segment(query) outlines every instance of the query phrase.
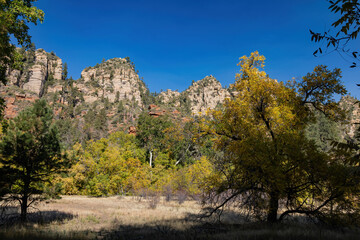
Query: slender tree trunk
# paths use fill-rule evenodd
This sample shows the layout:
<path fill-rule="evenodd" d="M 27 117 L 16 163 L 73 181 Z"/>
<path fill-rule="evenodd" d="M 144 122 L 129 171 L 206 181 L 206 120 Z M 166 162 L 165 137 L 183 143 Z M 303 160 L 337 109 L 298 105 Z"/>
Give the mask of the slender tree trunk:
<path fill-rule="evenodd" d="M 271 223 L 275 223 L 277 220 L 277 214 L 279 206 L 279 193 L 276 191 L 274 191 L 270 193 L 269 209 L 268 210 L 267 221 Z"/>
<path fill-rule="evenodd" d="M 152 160 L 153 156 L 152 151 L 151 149 L 150 151 L 149 164 L 151 168 L 152 166 Z"/>

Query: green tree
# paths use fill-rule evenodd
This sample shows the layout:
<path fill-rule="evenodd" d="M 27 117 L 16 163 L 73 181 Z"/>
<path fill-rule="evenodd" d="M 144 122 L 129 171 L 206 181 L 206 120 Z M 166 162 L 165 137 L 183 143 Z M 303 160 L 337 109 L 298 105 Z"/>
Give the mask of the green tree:
<path fill-rule="evenodd" d="M 124 113 L 126 109 L 124 105 L 123 100 L 122 100 L 118 102 L 117 107 L 117 112 L 123 114 Z"/>
<path fill-rule="evenodd" d="M 241 72 L 237 74 L 234 86 L 237 92 L 235 98 L 226 100 L 223 110 L 212 110 L 210 121 L 204 121 L 202 128 L 213 135 L 216 148 L 223 152 L 223 156 L 215 161 L 215 172 L 208 186 L 208 190 L 212 200 L 218 199 L 216 210 L 222 207 L 229 201 L 238 200 L 241 206 L 247 207 L 252 213 L 269 222 L 275 222 L 295 213 L 317 216 L 321 213 L 328 213 L 331 202 L 343 207 L 350 202 L 345 203 L 356 191 L 354 167 L 345 164 L 344 159 L 327 154 L 318 150 L 314 142 L 308 140 L 305 136 L 305 128 L 309 122 L 313 120 L 313 105 L 329 116 L 337 116 L 338 109 L 331 97 L 334 93 L 341 94 L 347 93 L 336 76 L 336 71 L 329 76 L 325 67 L 316 68 L 313 73 L 303 78 L 301 82 L 286 85 L 271 78 L 262 70 L 264 66 L 264 57 L 255 52 L 249 57 L 242 57 L 240 62 Z M 280 210 L 279 206 L 280 202 L 284 202 L 286 210 L 278 215 Z M 324 74 L 319 74 L 321 68 Z M 308 76 L 322 76 L 312 78 Z"/>
<path fill-rule="evenodd" d="M 107 131 L 107 119 L 106 112 L 105 108 L 102 108 L 97 114 L 95 119 L 93 119 L 94 128 L 99 130 L 106 131 Z"/>
<path fill-rule="evenodd" d="M 20 68 L 22 56 L 16 50 L 15 45 L 11 42 L 11 38 L 16 39 L 18 44 L 27 48 L 29 48 L 31 43 L 31 37 L 28 32 L 29 28 L 28 24 L 32 23 L 36 25 L 38 21 L 42 22 L 44 16 L 43 12 L 32 5 L 35 0 L 0 0 L 0 71 L 0 80 L 2 84 L 6 84 L 6 71 L 8 67 L 15 68 Z M 3 108 L 4 101 L 1 97 L 1 111 Z"/>
<path fill-rule="evenodd" d="M 340 124 L 321 113 L 321 112 L 315 110 L 314 114 L 315 120 L 307 125 L 305 132 L 307 139 L 314 141 L 319 150 L 324 152 L 328 152 L 332 150 L 333 146 L 332 147 L 332 142 L 341 140 L 340 133 Z"/>
<path fill-rule="evenodd" d="M 134 62 L 131 61 L 130 57 L 126 56 L 128 57 L 125 57 L 126 62 L 128 63 L 131 68 L 135 71 L 135 66 Z"/>
<path fill-rule="evenodd" d="M 116 92 L 114 103 L 118 103 L 120 98 L 120 93 L 121 92 L 117 91 Z"/>
<path fill-rule="evenodd" d="M 138 142 L 141 147 L 145 147 L 149 154 L 149 165 L 152 166 L 153 164 L 153 159 L 154 149 L 163 149 L 162 141 L 165 137 L 165 132 L 163 131 L 172 125 L 167 116 L 161 116 L 157 117 L 151 116 L 146 112 L 143 112 L 138 119 L 136 131 L 136 138 Z"/>
<path fill-rule="evenodd" d="M 162 141 L 163 147 L 163 151 L 167 152 L 170 158 L 175 160 L 174 164 L 175 166 L 180 165 L 188 165 L 194 162 L 202 156 L 207 155 L 201 150 L 206 144 L 201 145 L 194 141 L 194 131 L 196 131 L 196 126 L 194 120 L 185 121 L 182 119 L 173 119 L 171 125 L 164 130 L 165 135 Z M 202 138 L 203 142 L 207 139 Z"/>
<path fill-rule="evenodd" d="M 44 100 L 37 100 L 33 106 L 19 113 L 17 117 L 9 121 L 9 125 L 4 131 L 0 145 L 1 157 L 0 162 L 2 166 L 2 171 L 5 173 L 6 179 L 11 180 L 12 183 L 8 192 L 10 195 L 3 200 L 15 200 L 19 202 L 21 207 L 21 220 L 25 222 L 28 208 L 33 202 L 41 199 L 41 195 L 44 190 L 44 184 L 48 181 L 52 174 L 59 172 L 65 166 L 66 162 L 62 159 L 60 144 L 56 127 L 53 123 L 53 114 L 51 110 Z"/>
<path fill-rule="evenodd" d="M 67 80 L 68 78 L 68 67 L 66 61 L 63 66 L 62 73 L 62 80 Z"/>
<path fill-rule="evenodd" d="M 62 89 L 60 93 L 61 98 L 61 102 L 65 103 L 66 102 L 63 106 L 62 112 L 65 118 L 66 117 L 75 118 L 75 108 L 79 102 L 83 102 L 84 100 L 83 95 L 80 90 L 76 87 L 74 83 L 75 81 L 72 77 L 68 78 L 68 68 L 67 63 L 64 63 L 62 71 L 62 79 L 61 86 L 62 84 Z"/>

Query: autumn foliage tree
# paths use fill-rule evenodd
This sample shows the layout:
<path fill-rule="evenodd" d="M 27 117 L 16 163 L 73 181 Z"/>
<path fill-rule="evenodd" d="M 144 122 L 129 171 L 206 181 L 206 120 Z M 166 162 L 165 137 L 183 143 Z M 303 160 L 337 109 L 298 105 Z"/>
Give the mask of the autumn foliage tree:
<path fill-rule="evenodd" d="M 316 144 L 305 137 L 305 129 L 308 123 L 314 120 L 313 113 L 315 107 L 328 116 L 339 117 L 338 109 L 331 95 L 347 93 L 340 82 L 340 74 L 338 70 L 330 71 L 324 66 L 318 67 L 299 82 L 285 84 L 269 77 L 263 70 L 265 58 L 255 51 L 249 57 L 243 56 L 239 64 L 241 68 L 240 73 L 236 75 L 236 81 L 234 85 L 236 92 L 236 97 L 232 99 L 227 99 L 222 110 L 214 110 L 209 112 L 210 120 L 203 122 L 204 133 L 211 133 L 214 138 L 216 148 L 224 153 L 223 157 L 215 161 L 215 171 L 209 181 L 207 191 L 216 206 L 210 214 L 231 202 L 236 202 L 257 216 L 270 222 L 275 222 L 295 213 L 318 216 L 329 211 L 328 205 L 336 204 L 343 207 L 353 188 L 356 174 L 351 174 L 353 167 L 345 164 L 344 160 L 318 150 Z M 280 213 L 280 204 L 286 209 Z"/>
<path fill-rule="evenodd" d="M 89 140 L 84 147 L 77 143 L 73 148 L 73 153 L 77 159 L 73 165 L 69 170 L 68 177 L 62 179 L 63 187 L 63 193 L 68 194 L 82 194 L 96 196 L 103 196 L 119 194 L 125 194 L 147 186 L 150 184 L 146 174 L 148 168 L 141 163 L 145 161 L 145 151 L 138 148 L 135 142 L 135 137 L 121 132 L 115 132 L 107 138 L 103 138 L 97 141 Z"/>

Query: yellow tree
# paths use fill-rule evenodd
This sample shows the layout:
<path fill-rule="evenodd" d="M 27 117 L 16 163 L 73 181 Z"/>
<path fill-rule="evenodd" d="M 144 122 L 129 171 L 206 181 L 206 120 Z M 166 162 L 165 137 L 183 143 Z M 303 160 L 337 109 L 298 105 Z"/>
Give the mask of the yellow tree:
<path fill-rule="evenodd" d="M 346 179 L 329 178 L 328 174 L 339 176 L 349 170 L 340 162 L 323 153 L 318 151 L 315 144 L 305 138 L 304 133 L 305 126 L 313 119 L 312 114 L 314 107 L 331 116 L 337 116 L 338 109 L 331 96 L 335 93 L 340 94 L 347 93 L 339 81 L 340 75 L 339 70 L 329 71 L 326 67 L 322 66 L 315 68 L 314 72 L 303 78 L 301 82 L 285 84 L 272 79 L 263 71 L 265 58 L 254 51 L 249 57 L 242 57 L 240 63 L 241 71 L 236 76 L 234 87 L 236 91 L 236 97 L 232 99 L 227 99 L 222 110 L 210 111 L 211 120 L 204 122 L 205 132 L 213 134 L 216 148 L 224 153 L 223 157 L 215 162 L 216 170 L 214 180 L 209 186 L 212 199 L 220 199 L 214 211 L 222 207 L 227 203 L 237 199 L 252 211 L 270 222 L 275 222 L 294 212 L 315 215 L 327 207 L 329 203 L 341 198 L 347 192 L 340 185 L 349 186 L 350 182 Z M 278 218 L 279 206 L 282 202 L 287 209 Z M 214 191 L 218 197 L 214 198 Z"/>
<path fill-rule="evenodd" d="M 141 159 L 145 160 L 145 154 L 143 150 L 138 148 L 135 143 L 135 137 L 121 132 L 116 132 L 111 134 L 107 139 L 103 138 L 95 142 L 90 140 L 84 148 L 77 144 L 74 147 L 78 160 L 69 170 L 69 176 L 63 180 L 64 184 L 64 193 L 69 194 L 85 194 L 95 196 L 102 196 L 120 194 L 125 194 L 137 190 L 150 184 L 150 181 L 147 177 L 147 168 L 142 165 Z"/>

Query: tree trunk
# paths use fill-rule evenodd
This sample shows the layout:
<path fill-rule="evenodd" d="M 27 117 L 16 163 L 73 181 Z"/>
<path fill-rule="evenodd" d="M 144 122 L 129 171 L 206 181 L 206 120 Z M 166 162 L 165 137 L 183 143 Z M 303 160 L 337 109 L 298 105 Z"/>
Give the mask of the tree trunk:
<path fill-rule="evenodd" d="M 268 210 L 267 221 L 271 223 L 275 223 L 277 220 L 277 214 L 279 206 L 279 193 L 276 191 L 274 191 L 270 193 L 269 209 Z"/>
<path fill-rule="evenodd" d="M 27 195 L 23 195 L 22 199 L 21 200 L 21 211 L 20 218 L 21 222 L 25 222 L 26 221 L 27 213 L 28 195 L 27 197 Z"/>
<path fill-rule="evenodd" d="M 152 150 L 150 150 L 150 154 L 149 161 L 150 167 L 152 167 L 152 159 L 153 155 L 152 154 Z"/>
<path fill-rule="evenodd" d="M 27 175 L 26 174 L 24 181 L 24 187 L 23 192 L 21 198 L 21 211 L 20 218 L 21 222 L 25 222 L 27 219 L 27 215 L 28 201 L 29 195 L 30 181 L 30 177 Z"/>

